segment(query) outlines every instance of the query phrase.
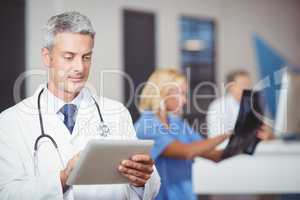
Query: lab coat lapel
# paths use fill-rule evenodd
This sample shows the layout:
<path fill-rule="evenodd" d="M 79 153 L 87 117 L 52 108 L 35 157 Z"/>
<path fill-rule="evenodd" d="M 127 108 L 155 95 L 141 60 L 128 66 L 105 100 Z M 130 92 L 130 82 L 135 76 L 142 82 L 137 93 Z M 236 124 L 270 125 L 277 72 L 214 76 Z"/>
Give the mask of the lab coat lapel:
<path fill-rule="evenodd" d="M 48 102 L 44 97 L 44 101 L 42 102 L 43 108 L 42 106 L 43 114 L 43 119 L 44 123 L 45 133 L 51 136 L 55 140 L 57 144 L 62 157 L 65 164 L 74 154 L 74 149 L 71 144 L 70 142 L 72 137 L 67 128 L 63 122 L 54 110 L 47 110 Z M 52 154 L 53 154 L 57 153 L 52 150 Z"/>
<path fill-rule="evenodd" d="M 65 164 L 71 155 L 70 147 L 67 145 L 70 138 L 67 133 L 68 130 L 64 126 L 63 122 L 61 122 L 56 114 L 52 112 L 48 112 L 47 107 L 47 101 L 41 97 L 41 110 L 43 122 L 44 130 L 45 134 L 50 135 L 55 141 L 60 151 L 60 152 Z M 33 97 L 28 100 L 28 101 L 21 105 L 20 110 L 20 114 L 24 115 L 24 119 L 28 119 L 28 122 L 24 121 L 27 125 L 27 129 L 22 131 L 24 136 L 28 139 L 29 147 L 33 147 L 31 152 L 33 152 L 34 141 L 41 135 L 41 129 L 39 121 L 38 109 L 37 105 L 38 99 L 38 95 L 43 87 L 44 86 L 40 86 L 35 93 Z M 64 167 L 61 162 L 57 153 L 54 146 L 50 140 L 46 138 L 42 138 L 38 144 L 38 166 L 40 173 L 46 173 L 50 171 L 54 171 L 62 169 Z"/>
<path fill-rule="evenodd" d="M 71 138 L 71 142 L 74 147 L 75 147 L 77 151 L 81 151 L 85 146 L 88 141 L 93 138 L 97 138 L 96 129 L 99 122 L 99 121 L 93 100 L 90 98 L 85 97 L 85 98 L 81 103 L 79 108 L 78 111 L 75 124 Z"/>
<path fill-rule="evenodd" d="M 53 138 L 56 139 L 61 143 L 69 142 L 71 139 L 71 135 L 69 132 L 69 131 L 62 121 L 60 120 L 56 114 L 48 114 L 46 119 L 45 121 L 45 125 L 46 129 Z"/>

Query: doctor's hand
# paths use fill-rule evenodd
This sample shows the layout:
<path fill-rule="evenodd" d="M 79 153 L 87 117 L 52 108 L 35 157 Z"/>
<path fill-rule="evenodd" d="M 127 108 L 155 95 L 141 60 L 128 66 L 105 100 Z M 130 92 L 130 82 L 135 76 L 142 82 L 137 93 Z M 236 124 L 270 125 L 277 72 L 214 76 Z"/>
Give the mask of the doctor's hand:
<path fill-rule="evenodd" d="M 258 138 L 262 140 L 270 140 L 275 139 L 275 135 L 273 134 L 272 129 L 271 127 L 265 124 L 263 124 L 258 130 L 256 134 L 257 138 Z"/>
<path fill-rule="evenodd" d="M 60 179 L 63 190 L 63 191 L 67 190 L 69 186 L 66 183 L 67 180 L 77 161 L 79 157 L 79 153 L 78 153 L 69 160 L 65 169 L 60 171 Z"/>
<path fill-rule="evenodd" d="M 147 181 L 151 176 L 153 169 L 154 162 L 149 155 L 143 154 L 136 154 L 131 157 L 131 159 L 121 161 L 121 162 L 118 168 L 119 172 L 130 181 L 131 184 L 138 187 L 143 187 Z"/>

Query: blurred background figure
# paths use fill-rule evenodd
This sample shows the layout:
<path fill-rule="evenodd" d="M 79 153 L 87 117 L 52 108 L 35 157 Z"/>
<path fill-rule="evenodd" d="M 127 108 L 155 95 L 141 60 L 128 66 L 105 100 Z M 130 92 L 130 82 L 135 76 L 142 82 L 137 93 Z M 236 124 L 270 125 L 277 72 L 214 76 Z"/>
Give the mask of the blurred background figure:
<path fill-rule="evenodd" d="M 212 137 L 226 132 L 232 132 L 234 128 L 238 115 L 239 111 L 241 98 L 242 98 L 243 90 L 247 89 L 251 89 L 252 85 L 252 81 L 250 75 L 247 71 L 243 70 L 235 70 L 228 74 L 226 78 L 226 92 L 225 96 L 219 98 L 214 100 L 209 106 L 207 117 L 208 137 Z M 268 129 L 268 127 L 264 125 L 261 130 L 256 134 L 259 138 L 264 140 L 273 138 L 273 134 Z M 223 148 L 228 144 L 228 139 L 218 146 L 221 148 Z"/>
<path fill-rule="evenodd" d="M 251 80 L 250 75 L 247 71 L 243 70 L 237 70 L 233 71 L 227 75 L 225 89 L 227 90 L 225 95 L 219 98 L 214 100 L 209 106 L 207 116 L 207 125 L 208 129 L 207 133 L 209 137 L 223 133 L 227 131 L 230 132 L 233 130 L 235 123 L 237 119 L 243 90 L 246 89 L 250 89 L 252 84 Z M 223 147 L 225 147 L 227 143 L 225 142 L 220 145 Z"/>
<path fill-rule="evenodd" d="M 177 200 L 187 199 L 191 200 L 196 199 L 196 195 L 193 193 L 191 180 L 192 172 L 191 172 L 193 157 L 200 156 L 216 161 L 218 160 L 222 152 L 214 150 L 215 146 L 219 144 L 227 138 L 228 134 L 219 135 L 210 139 L 206 140 L 201 137 L 199 133 L 194 131 L 180 116 L 182 109 L 186 102 L 187 83 L 185 77 L 177 71 L 172 69 L 161 69 L 154 72 L 150 77 L 142 91 L 140 98 L 140 102 L 139 106 L 142 112 L 141 116 L 135 124 L 137 135 L 139 139 L 152 139 L 156 142 L 151 153 L 152 158 L 155 160 L 156 166 L 161 177 L 161 189 L 156 199 L 173 200 Z"/>

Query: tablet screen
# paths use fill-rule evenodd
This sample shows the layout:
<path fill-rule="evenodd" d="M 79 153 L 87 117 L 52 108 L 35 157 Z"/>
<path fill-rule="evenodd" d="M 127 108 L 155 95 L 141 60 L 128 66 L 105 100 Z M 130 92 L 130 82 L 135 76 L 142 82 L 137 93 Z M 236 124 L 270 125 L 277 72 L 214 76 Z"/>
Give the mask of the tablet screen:
<path fill-rule="evenodd" d="M 80 154 L 79 158 L 67 181 L 67 185 L 84 185 L 107 184 L 116 184 L 127 183 L 130 181 L 122 175 L 120 173 L 117 168 L 122 160 L 126 159 L 130 159 L 132 155 L 139 154 L 150 154 L 150 151 L 153 145 L 153 140 L 139 140 L 135 139 L 131 140 L 110 140 L 94 139 L 90 140 L 85 148 Z"/>

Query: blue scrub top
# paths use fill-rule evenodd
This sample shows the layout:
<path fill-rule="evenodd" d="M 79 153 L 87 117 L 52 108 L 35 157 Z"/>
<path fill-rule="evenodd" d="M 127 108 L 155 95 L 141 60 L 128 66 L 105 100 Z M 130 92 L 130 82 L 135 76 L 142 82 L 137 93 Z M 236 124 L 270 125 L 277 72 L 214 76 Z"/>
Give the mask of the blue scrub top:
<path fill-rule="evenodd" d="M 143 139 L 151 139 L 155 141 L 154 146 L 151 151 L 151 155 L 155 162 L 159 174 L 161 178 L 161 187 L 158 195 L 155 199 L 162 200 L 181 200 L 185 199 L 190 200 L 197 200 L 196 196 L 192 190 L 192 160 L 174 159 L 167 157 L 161 155 L 165 148 L 171 143 L 176 140 L 185 143 L 190 143 L 201 140 L 203 139 L 200 134 L 196 132 L 180 117 L 173 115 L 168 115 L 169 129 L 165 128 L 163 125 L 153 112 L 145 111 L 135 124 L 136 133 L 138 138 Z"/>

